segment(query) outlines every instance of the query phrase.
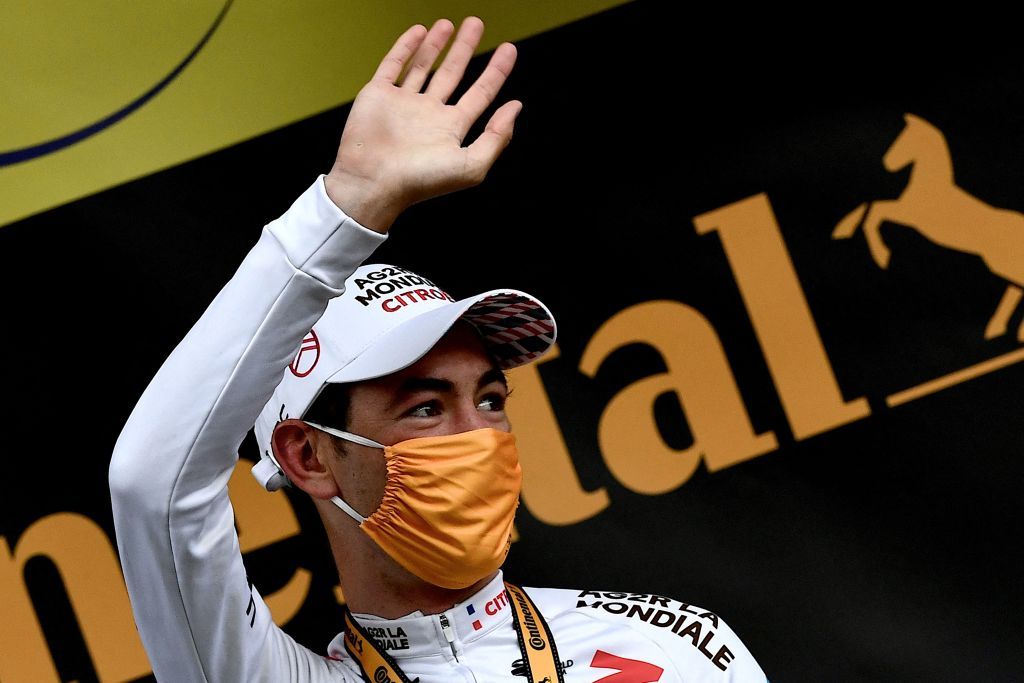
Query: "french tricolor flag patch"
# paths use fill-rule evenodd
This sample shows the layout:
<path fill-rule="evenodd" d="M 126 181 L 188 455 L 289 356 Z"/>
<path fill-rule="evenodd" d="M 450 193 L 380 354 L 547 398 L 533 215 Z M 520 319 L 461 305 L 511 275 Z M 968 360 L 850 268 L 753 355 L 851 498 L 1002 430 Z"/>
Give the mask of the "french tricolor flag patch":
<path fill-rule="evenodd" d="M 472 623 L 474 630 L 479 630 L 483 627 L 479 620 L 474 620 Z M 475 614 L 475 607 L 471 604 L 466 607 L 466 608 L 469 615 L 472 616 Z"/>

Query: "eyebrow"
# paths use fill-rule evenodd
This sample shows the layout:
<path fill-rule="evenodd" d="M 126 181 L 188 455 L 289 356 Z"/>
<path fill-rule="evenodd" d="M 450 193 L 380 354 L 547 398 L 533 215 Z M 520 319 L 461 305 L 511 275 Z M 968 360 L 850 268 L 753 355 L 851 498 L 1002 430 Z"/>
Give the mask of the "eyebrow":
<path fill-rule="evenodd" d="M 400 384 L 396 393 L 396 398 L 391 405 L 396 405 L 405 399 L 408 395 L 423 391 L 431 391 L 441 393 L 453 393 L 454 385 L 450 380 L 430 376 L 426 377 L 408 377 Z M 503 371 L 497 367 L 493 367 L 481 375 L 477 383 L 478 389 L 492 383 L 496 382 L 507 388 L 507 380 Z"/>

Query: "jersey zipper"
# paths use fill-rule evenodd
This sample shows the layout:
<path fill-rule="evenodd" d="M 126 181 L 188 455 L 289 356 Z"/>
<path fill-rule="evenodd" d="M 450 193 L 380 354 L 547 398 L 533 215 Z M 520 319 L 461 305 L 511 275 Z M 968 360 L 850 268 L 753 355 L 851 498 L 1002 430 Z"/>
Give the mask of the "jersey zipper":
<path fill-rule="evenodd" d="M 455 638 L 453 630 L 447 617 L 445 614 L 441 614 L 439 618 L 441 629 L 451 649 L 456 661 L 460 661 L 458 659 L 454 642 Z"/>

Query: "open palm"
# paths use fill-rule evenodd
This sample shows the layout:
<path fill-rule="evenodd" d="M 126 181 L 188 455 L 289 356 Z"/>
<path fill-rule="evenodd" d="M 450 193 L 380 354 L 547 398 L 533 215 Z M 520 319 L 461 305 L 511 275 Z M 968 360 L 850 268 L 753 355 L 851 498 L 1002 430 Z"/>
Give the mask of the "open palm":
<path fill-rule="evenodd" d="M 428 32 L 422 25 L 409 28 L 396 42 L 354 102 L 343 133 L 335 164 L 328 178 L 328 193 L 340 206 L 369 227 L 384 231 L 402 210 L 416 202 L 480 183 L 512 136 L 513 124 L 522 104 L 512 100 L 494 112 L 480 136 L 468 145 L 463 144 L 468 131 L 493 101 L 514 66 L 517 50 L 507 42 L 496 49 L 484 71 L 455 103 L 447 102 L 458 86 L 483 33 L 483 22 L 472 16 L 462 23 L 443 62 L 427 83 L 431 67 L 451 37 L 455 27 L 447 20 L 438 21 Z"/>

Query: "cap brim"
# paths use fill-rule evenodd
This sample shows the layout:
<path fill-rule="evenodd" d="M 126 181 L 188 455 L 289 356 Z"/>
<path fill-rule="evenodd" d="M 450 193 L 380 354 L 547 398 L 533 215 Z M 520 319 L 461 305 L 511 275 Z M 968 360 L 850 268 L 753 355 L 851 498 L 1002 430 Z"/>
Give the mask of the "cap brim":
<path fill-rule="evenodd" d="M 485 344 L 504 370 L 536 360 L 553 346 L 556 335 L 554 319 L 547 307 L 536 298 L 516 290 L 492 290 L 425 312 L 394 327 L 375 339 L 343 368 L 326 379 L 326 383 L 348 383 L 376 378 L 404 369 L 424 356 L 458 320 L 464 318 L 480 331 Z"/>

